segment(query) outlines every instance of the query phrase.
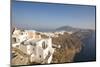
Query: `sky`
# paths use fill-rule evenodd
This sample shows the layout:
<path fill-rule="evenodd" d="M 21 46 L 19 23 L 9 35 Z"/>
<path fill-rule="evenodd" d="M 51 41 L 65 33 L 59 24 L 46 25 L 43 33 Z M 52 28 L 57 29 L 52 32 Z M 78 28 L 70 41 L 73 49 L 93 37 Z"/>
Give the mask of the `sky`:
<path fill-rule="evenodd" d="M 83 5 L 85 6 L 79 5 L 63 4 L 53 4 L 47 3 L 31 2 L 27 2 L 13 1 L 11 7 L 12 5 L 12 15 L 11 13 L 12 21 L 12 25 L 13 25 L 20 28 L 36 29 L 54 29 L 64 26 L 70 26 L 80 28 L 91 29 L 95 29 L 95 6 L 89 6 Z"/>

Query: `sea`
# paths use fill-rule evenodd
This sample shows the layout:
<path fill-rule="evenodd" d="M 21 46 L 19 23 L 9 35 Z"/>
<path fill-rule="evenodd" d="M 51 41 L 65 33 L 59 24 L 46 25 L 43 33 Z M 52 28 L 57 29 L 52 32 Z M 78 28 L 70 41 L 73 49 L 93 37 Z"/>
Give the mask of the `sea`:
<path fill-rule="evenodd" d="M 83 62 L 96 61 L 96 33 L 94 31 L 92 34 L 83 40 L 84 45 L 83 46 L 81 51 L 79 52 L 81 53 L 76 54 L 74 58 L 74 62 Z"/>

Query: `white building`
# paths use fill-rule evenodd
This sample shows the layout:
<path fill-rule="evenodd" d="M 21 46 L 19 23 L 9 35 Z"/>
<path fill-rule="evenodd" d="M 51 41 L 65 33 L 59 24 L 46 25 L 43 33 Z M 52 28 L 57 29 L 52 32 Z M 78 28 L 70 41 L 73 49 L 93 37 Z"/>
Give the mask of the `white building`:
<path fill-rule="evenodd" d="M 31 62 L 37 62 L 37 63 L 50 63 L 52 59 L 52 56 L 54 52 L 54 48 L 52 48 L 52 41 L 50 37 L 49 39 L 43 39 L 33 42 L 30 45 L 27 45 L 27 54 L 31 55 L 30 60 Z M 48 58 L 47 57 L 49 55 L 50 55 Z M 47 62 L 45 62 L 46 60 Z M 47 59 L 46 59 L 47 58 Z"/>
<path fill-rule="evenodd" d="M 34 62 L 43 64 L 46 63 L 51 63 L 53 54 L 55 49 L 52 47 L 58 47 L 52 44 L 52 38 L 47 38 L 43 39 L 42 40 L 41 35 L 36 34 L 36 31 L 20 30 L 15 29 L 14 33 L 13 31 L 12 39 L 16 42 L 12 43 L 12 47 L 15 48 L 17 48 L 21 51 L 26 54 L 30 57 L 29 60 L 30 58 L 30 62 Z M 64 34 L 61 32 L 62 33 L 56 32 L 56 34 L 52 33 L 48 32 L 50 33 L 41 33 L 44 34 L 50 37 L 58 36 L 58 34 Z"/>
<path fill-rule="evenodd" d="M 14 33 L 13 31 L 12 39 L 15 39 L 18 44 L 19 41 L 19 43 L 23 41 L 29 39 L 27 38 L 28 36 L 27 32 L 26 32 L 23 30 L 19 30 L 15 29 Z"/>
<path fill-rule="evenodd" d="M 19 44 L 20 43 L 12 44 L 15 45 L 17 44 L 17 46 L 13 46 L 19 49 L 24 53 L 30 56 L 30 62 L 43 63 L 43 64 L 46 63 L 50 63 L 52 61 L 52 57 L 54 52 L 54 48 L 52 48 L 52 39 L 50 38 L 46 38 L 48 39 L 33 40 L 31 40 L 31 39 Z"/>

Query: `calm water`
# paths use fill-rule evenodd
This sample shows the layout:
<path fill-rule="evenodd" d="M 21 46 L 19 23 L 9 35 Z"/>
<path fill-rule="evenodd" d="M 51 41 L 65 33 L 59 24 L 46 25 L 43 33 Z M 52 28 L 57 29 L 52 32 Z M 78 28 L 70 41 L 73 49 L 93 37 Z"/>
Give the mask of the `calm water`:
<path fill-rule="evenodd" d="M 84 42 L 84 46 L 80 53 L 76 55 L 74 61 L 76 62 L 80 62 L 91 61 L 95 61 L 96 59 L 96 43 L 95 36 L 96 38 L 95 33 L 94 31 L 89 37 L 84 39 L 83 42 Z"/>

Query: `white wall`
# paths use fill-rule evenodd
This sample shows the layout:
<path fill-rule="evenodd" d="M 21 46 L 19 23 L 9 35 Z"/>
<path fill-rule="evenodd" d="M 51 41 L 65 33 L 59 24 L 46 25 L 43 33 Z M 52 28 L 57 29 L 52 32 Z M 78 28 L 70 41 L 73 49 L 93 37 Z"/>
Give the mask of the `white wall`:
<path fill-rule="evenodd" d="M 0 0 L 0 67 L 9 67 L 10 63 L 9 64 L 10 60 L 10 0 Z M 97 19 L 97 62 L 90 62 L 78 63 L 74 63 L 62 64 L 48 65 L 38 65 L 38 67 L 53 67 L 51 66 L 58 67 L 67 67 L 65 66 L 70 67 L 82 67 L 86 66 L 91 67 L 99 67 L 100 61 L 100 40 L 99 42 L 100 38 L 100 29 L 99 31 L 100 27 L 100 0 L 34 0 L 37 1 L 41 1 L 52 2 L 65 3 L 80 4 L 86 4 L 90 5 L 88 4 L 93 5 L 91 4 L 96 5 L 97 5 L 97 17 L 96 15 Z M 35 65 L 34 67 L 36 67 Z"/>

